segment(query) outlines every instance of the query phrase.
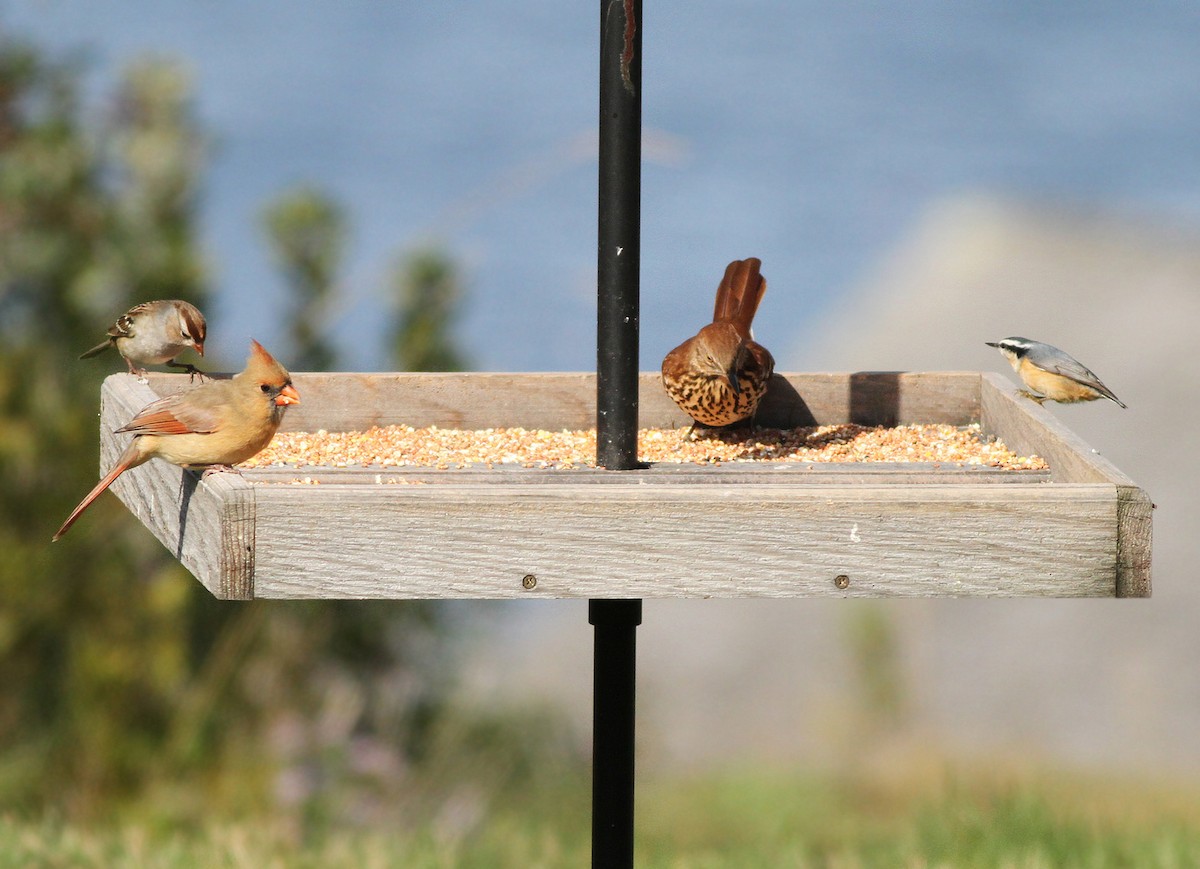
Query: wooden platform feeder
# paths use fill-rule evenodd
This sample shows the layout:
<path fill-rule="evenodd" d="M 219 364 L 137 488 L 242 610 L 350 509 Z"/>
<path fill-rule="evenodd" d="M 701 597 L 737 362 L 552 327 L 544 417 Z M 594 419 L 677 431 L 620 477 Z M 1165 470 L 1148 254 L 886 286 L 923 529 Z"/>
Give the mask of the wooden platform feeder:
<path fill-rule="evenodd" d="M 1006 471 L 988 467 L 890 463 L 729 463 L 716 467 L 662 464 L 618 473 L 497 466 L 442 470 L 410 468 L 268 468 L 200 477 L 158 460 L 123 474 L 112 490 L 215 596 L 226 598 L 613 598 L 869 596 L 1147 596 L 1150 592 L 1151 504 L 1144 491 L 1043 409 L 1016 394 L 1011 382 L 993 373 L 776 374 L 758 418 L 762 425 L 976 423 L 1022 455 L 1037 454 L 1049 461 L 1049 471 Z M 596 386 L 594 374 L 387 374 L 321 373 L 294 376 L 304 402 L 289 411 L 284 429 L 350 431 L 391 424 L 473 429 L 516 426 L 556 430 L 594 427 Z M 111 433 L 153 399 L 188 386 L 184 375 L 152 375 L 148 386 L 123 373 L 106 379 L 102 392 L 101 468 L 108 469 L 128 438 Z M 664 394 L 655 373 L 640 377 L 640 426 L 685 428 L 689 422 Z"/>

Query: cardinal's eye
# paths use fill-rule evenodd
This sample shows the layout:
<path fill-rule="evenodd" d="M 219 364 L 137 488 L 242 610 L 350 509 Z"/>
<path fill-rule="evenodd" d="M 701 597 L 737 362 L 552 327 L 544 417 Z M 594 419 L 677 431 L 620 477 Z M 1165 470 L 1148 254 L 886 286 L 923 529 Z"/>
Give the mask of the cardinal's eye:
<path fill-rule="evenodd" d="M 271 388 L 268 384 L 261 384 L 260 389 L 264 394 L 270 392 Z"/>

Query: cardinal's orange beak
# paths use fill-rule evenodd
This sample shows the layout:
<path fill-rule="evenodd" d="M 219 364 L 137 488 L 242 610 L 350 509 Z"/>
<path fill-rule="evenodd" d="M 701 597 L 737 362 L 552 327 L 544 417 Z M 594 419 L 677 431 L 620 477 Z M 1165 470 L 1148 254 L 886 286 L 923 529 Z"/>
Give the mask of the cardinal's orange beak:
<path fill-rule="evenodd" d="M 287 384 L 283 388 L 275 400 L 275 404 L 279 406 L 285 406 L 300 403 L 300 397 L 298 393 L 291 384 Z"/>

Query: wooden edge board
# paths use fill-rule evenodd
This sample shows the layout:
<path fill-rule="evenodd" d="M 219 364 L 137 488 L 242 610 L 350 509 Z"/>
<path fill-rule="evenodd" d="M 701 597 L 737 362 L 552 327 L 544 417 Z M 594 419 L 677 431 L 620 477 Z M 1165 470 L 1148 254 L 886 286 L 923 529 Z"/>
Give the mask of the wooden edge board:
<path fill-rule="evenodd" d="M 325 496 L 340 504 L 351 498 L 364 498 L 374 505 L 399 496 L 408 499 L 485 499 L 494 504 L 508 500 L 597 501 L 733 503 L 754 503 L 767 497 L 785 502 L 809 502 L 827 504 L 869 502 L 889 505 L 970 503 L 1019 510 L 1024 503 L 1107 503 L 1116 511 L 1116 489 L 1106 485 L 1068 483 L 1009 487 L 989 485 L 968 486 L 950 483 L 934 483 L 912 487 L 891 485 L 885 482 L 836 484 L 813 486 L 782 481 L 754 481 L 715 486 L 709 483 L 684 480 L 670 485 L 651 485 L 622 481 L 599 486 L 588 482 L 550 486 L 529 482 L 497 486 L 483 481 L 465 482 L 452 486 L 427 486 L 378 485 L 373 482 L 348 483 L 336 486 L 321 486 L 248 484 L 259 489 L 260 499 L 319 499 Z M 219 476 L 238 479 L 238 474 L 223 474 Z"/>
<path fill-rule="evenodd" d="M 1118 485 L 1117 490 L 1118 527 L 1117 544 L 1117 584 L 1116 593 L 1118 597 L 1150 597 L 1152 593 L 1151 568 L 1152 542 L 1152 512 L 1155 506 L 1146 492 L 1138 487 Z"/>
<path fill-rule="evenodd" d="M 997 436 L 1012 450 L 1021 455 L 1038 454 L 1050 464 L 1054 482 L 1107 483 L 1114 485 L 1135 486 L 1132 480 L 1062 423 L 1047 409 L 1019 395 L 1016 387 L 1002 375 L 986 372 L 982 377 L 980 424 L 984 433 Z"/>
<path fill-rule="evenodd" d="M 285 415 L 283 431 L 314 430 L 347 431 L 394 424 L 465 429 L 515 426 L 550 429 L 591 429 L 595 423 L 595 374 L 588 372 L 516 373 L 495 372 L 422 373 L 293 372 L 293 378 L 302 400 Z M 759 426 L 788 428 L 849 422 L 876 425 L 940 422 L 962 426 L 979 420 L 979 374 L 975 372 L 853 372 L 849 373 L 775 373 L 757 416 Z M 687 428 L 692 422 L 665 394 L 658 371 L 639 374 L 639 425 L 644 428 Z M 189 388 L 189 378 L 182 374 L 150 373 L 150 385 L 159 396 Z"/>
<path fill-rule="evenodd" d="M 186 471 L 164 461 L 153 460 L 123 473 L 110 489 L 169 551 L 219 599 L 247 599 L 253 596 L 255 540 L 255 489 L 237 473 L 215 473 L 202 480 L 198 472 Z M 102 394 L 101 411 L 102 439 L 101 473 L 106 472 L 125 446 L 127 435 L 104 436 L 127 422 L 157 395 L 130 375 L 107 378 Z"/>
<path fill-rule="evenodd" d="M 699 466 L 683 463 L 658 463 L 641 470 L 624 471 L 618 474 L 587 467 L 567 468 L 472 464 L 441 469 L 419 466 L 272 466 L 243 469 L 243 477 L 252 484 L 319 484 L 336 485 L 353 483 L 458 485 L 464 483 L 561 485 L 585 482 L 596 485 L 631 483 L 658 485 L 688 482 L 718 485 L 783 481 L 793 484 L 814 484 L 882 483 L 912 485 L 926 483 L 983 484 L 1046 483 L 1051 480 L 1049 470 L 1008 470 L 984 465 L 886 462 L 733 462 L 712 466 Z"/>
<path fill-rule="evenodd" d="M 249 599 L 254 597 L 254 569 L 256 553 L 256 490 L 236 473 L 214 473 L 200 481 L 199 490 L 202 498 L 211 492 L 221 512 L 219 547 L 210 557 L 215 556 L 217 563 L 211 570 L 215 575 L 219 590 L 215 595 L 224 599 Z"/>
<path fill-rule="evenodd" d="M 1052 481 L 1112 484 L 1117 492 L 1118 506 L 1116 595 L 1122 597 L 1149 597 L 1151 593 L 1152 519 L 1153 505 L 1148 495 L 1112 463 L 1059 421 L 1050 411 L 1019 395 L 1017 387 L 1000 375 L 986 372 L 982 378 L 981 403 L 981 425 L 984 432 L 999 436 L 1009 448 L 1021 454 L 1038 454 L 1050 464 Z"/>
<path fill-rule="evenodd" d="M 401 493 L 381 486 L 261 487 L 256 512 L 272 540 L 258 551 L 255 594 L 264 597 L 319 598 L 384 598 L 934 596 L 1112 596 L 1115 567 L 1111 542 L 1117 509 L 1112 486 L 1083 485 L 996 487 L 931 486 L 915 491 L 889 486 L 808 487 L 768 484 L 723 486 L 484 486 L 404 487 Z M 845 589 L 835 583 L 843 573 L 851 582 Z M 533 577 L 533 589 L 521 584 L 525 576 Z"/>
<path fill-rule="evenodd" d="M 979 376 L 977 372 L 863 372 L 776 373 L 756 415 L 756 422 L 762 426 L 788 428 L 846 423 L 875 426 L 939 423 L 964 426 L 979 420 Z M 655 402 L 680 418 L 683 426 L 691 421 L 675 408 L 663 391 L 657 374 L 642 374 L 642 393 L 651 392 Z"/>

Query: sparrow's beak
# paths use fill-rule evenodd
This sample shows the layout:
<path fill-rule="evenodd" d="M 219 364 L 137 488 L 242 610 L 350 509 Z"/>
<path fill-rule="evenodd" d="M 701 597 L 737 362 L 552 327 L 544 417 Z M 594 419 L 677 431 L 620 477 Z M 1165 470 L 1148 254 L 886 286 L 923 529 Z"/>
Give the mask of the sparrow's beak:
<path fill-rule="evenodd" d="M 204 357 L 204 345 L 202 341 L 194 343 L 194 348 L 199 356 Z"/>
<path fill-rule="evenodd" d="M 298 393 L 291 384 L 286 384 L 274 401 L 277 406 L 285 406 L 300 403 L 300 397 Z"/>

